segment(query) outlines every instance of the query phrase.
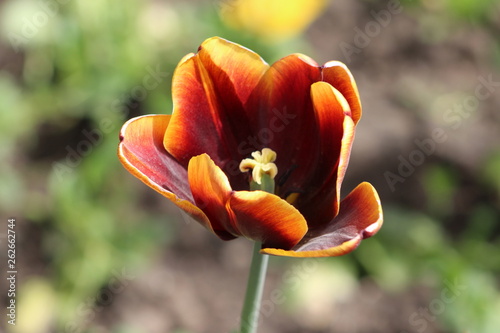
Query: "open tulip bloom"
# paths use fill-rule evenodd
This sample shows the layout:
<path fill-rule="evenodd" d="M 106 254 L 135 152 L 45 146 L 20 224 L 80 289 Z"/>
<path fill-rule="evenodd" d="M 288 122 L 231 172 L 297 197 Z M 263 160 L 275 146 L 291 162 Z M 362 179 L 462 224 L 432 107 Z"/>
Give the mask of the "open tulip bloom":
<path fill-rule="evenodd" d="M 313 59 L 301 54 L 293 54 L 281 59 L 270 66 L 255 53 L 241 46 L 214 36 L 203 42 L 196 54 L 189 54 L 182 59 L 174 72 L 172 85 L 173 115 L 146 115 L 129 120 L 121 130 L 118 156 L 126 169 L 146 184 L 167 198 L 220 238 L 227 241 L 241 236 L 257 242 L 261 254 L 296 257 L 325 257 L 342 255 L 354 250 L 362 240 L 375 234 L 382 226 L 382 210 L 376 190 L 368 183 L 361 183 L 341 201 L 340 189 L 348 163 L 356 126 L 361 116 L 361 105 L 355 81 L 345 65 L 334 60 L 320 67 Z"/>

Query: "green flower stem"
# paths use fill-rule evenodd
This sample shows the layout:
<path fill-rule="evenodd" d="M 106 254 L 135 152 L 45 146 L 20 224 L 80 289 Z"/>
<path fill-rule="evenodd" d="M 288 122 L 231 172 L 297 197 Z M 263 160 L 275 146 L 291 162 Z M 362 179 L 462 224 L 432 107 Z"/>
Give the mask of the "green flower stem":
<path fill-rule="evenodd" d="M 259 241 L 254 244 L 253 254 L 247 287 L 244 304 L 241 317 L 241 326 L 240 333 L 253 333 L 257 332 L 258 323 L 263 290 L 265 282 L 269 256 L 260 254 L 261 244 Z M 252 181 L 251 188 L 253 190 L 262 190 L 270 193 L 274 193 L 274 180 L 267 174 L 263 174 L 260 185 Z"/>
<path fill-rule="evenodd" d="M 241 328 L 240 333 L 253 333 L 257 332 L 258 321 L 259 317 L 262 294 L 264 286 L 269 257 L 269 256 L 260 254 L 261 243 L 257 242 L 254 245 L 253 255 L 246 292 L 244 304 L 241 317 Z"/>

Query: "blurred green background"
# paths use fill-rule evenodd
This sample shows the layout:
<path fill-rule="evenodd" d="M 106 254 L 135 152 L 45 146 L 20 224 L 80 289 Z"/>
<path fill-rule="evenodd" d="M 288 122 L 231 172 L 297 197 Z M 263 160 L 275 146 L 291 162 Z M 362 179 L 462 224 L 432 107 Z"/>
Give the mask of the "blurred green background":
<path fill-rule="evenodd" d="M 258 31 L 227 20 L 239 10 L 235 1 L 0 0 L 0 192 L 2 268 L 7 260 L 6 219 L 16 217 L 17 291 L 17 326 L 8 325 L 3 311 L 0 329 L 17 333 L 76 332 L 154 333 L 159 332 L 226 332 L 237 327 L 252 245 L 246 240 L 221 242 L 125 171 L 116 158 L 119 128 L 128 119 L 137 115 L 171 112 L 170 81 L 177 62 L 207 38 L 216 35 L 235 41 L 259 53 L 269 63 L 296 51 L 308 54 L 320 63 L 335 59 L 347 63 L 357 80 L 364 109 L 343 190 L 344 195 L 362 181 L 371 181 L 380 192 L 386 220 L 380 232 L 346 257 L 317 260 L 272 258 L 259 332 L 466 332 L 497 333 L 500 326 L 500 71 L 500 4 L 496 0 L 382 1 L 375 0 L 283 2 L 278 6 L 263 6 L 243 12 L 248 22 L 260 22 Z M 258 15 L 278 18 L 285 9 L 290 16 L 279 30 Z M 2 282 L 2 308 L 8 305 L 7 285 Z M 307 12 L 310 20 L 299 20 Z"/>

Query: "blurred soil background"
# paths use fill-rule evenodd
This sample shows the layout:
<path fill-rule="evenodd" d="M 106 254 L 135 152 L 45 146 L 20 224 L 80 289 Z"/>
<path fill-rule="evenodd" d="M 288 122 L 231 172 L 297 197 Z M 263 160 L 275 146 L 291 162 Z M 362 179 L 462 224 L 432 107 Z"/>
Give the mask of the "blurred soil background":
<path fill-rule="evenodd" d="M 319 63 L 337 59 L 347 64 L 356 79 L 364 108 L 343 189 L 344 196 L 362 181 L 369 181 L 378 189 L 385 212 L 384 226 L 376 236 L 363 242 L 356 251 L 344 257 L 323 259 L 271 258 L 259 333 L 341 332 L 358 333 L 497 333 L 500 322 L 500 7 L 499 1 L 446 0 L 422 1 L 335 0 L 328 3 L 303 32 L 286 40 L 268 39 L 255 31 L 228 27 L 218 13 L 235 9 L 236 1 L 159 1 L 4 0 L 0 2 L 0 189 L 2 281 L 0 287 L 2 306 L 0 331 L 23 333 L 76 332 L 100 333 L 229 332 L 237 328 L 251 254 L 251 243 L 244 239 L 223 243 L 125 171 L 116 158 L 119 128 L 129 118 L 144 114 L 171 112 L 170 81 L 177 62 L 209 36 L 220 35 L 258 52 L 270 63 L 293 52 L 307 53 Z M 8 303 L 6 276 L 8 218 L 16 218 L 17 326 L 7 325 L 5 310 Z M 257 21 L 259 12 L 247 13 Z M 261 8 L 262 13 L 272 10 L 271 6 Z"/>

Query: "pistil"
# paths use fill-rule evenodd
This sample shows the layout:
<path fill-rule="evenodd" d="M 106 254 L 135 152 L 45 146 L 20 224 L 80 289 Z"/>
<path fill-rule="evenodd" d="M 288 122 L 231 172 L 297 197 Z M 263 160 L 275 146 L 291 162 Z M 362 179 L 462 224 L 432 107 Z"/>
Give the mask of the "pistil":
<path fill-rule="evenodd" d="M 248 172 L 252 169 L 252 181 L 250 185 L 250 189 L 253 190 L 266 188 L 266 190 L 271 189 L 274 194 L 274 179 L 278 172 L 278 168 L 274 162 L 277 156 L 276 152 L 268 148 L 265 148 L 261 151 L 256 151 L 251 154 L 253 158 L 247 158 L 242 160 L 239 167 L 241 172 Z"/>

